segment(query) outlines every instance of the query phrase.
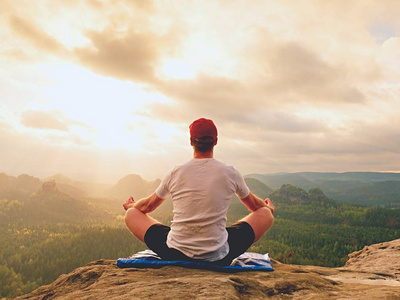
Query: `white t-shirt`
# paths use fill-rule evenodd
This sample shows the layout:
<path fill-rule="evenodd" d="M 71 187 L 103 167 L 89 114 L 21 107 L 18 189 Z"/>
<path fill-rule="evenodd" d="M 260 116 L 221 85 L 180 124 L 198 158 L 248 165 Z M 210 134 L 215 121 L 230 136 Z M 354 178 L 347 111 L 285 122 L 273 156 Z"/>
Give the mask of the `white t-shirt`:
<path fill-rule="evenodd" d="M 173 201 L 173 218 L 170 231 L 167 238 L 167 245 L 180 251 L 191 258 L 215 261 L 223 258 L 229 253 L 229 246 L 227 242 L 228 235 L 226 230 L 227 212 L 232 196 L 236 193 L 240 199 L 247 197 L 250 191 L 239 171 L 232 166 L 227 165 L 213 158 L 193 159 L 171 170 L 162 181 L 155 193 L 161 198 L 165 198 L 171 193 Z"/>

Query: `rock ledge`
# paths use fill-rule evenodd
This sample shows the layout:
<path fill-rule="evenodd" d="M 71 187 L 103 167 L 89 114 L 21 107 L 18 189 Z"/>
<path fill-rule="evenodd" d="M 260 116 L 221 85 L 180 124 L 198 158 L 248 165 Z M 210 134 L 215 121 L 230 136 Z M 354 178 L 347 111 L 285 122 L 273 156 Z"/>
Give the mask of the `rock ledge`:
<path fill-rule="evenodd" d="M 88 264 L 60 277 L 51 284 L 41 287 L 29 294 L 16 299 L 156 299 L 298 299 L 400 299 L 400 240 L 365 247 L 363 250 L 351 253 L 345 266 L 341 268 L 330 268 L 311 266 L 303 266 L 282 264 L 273 260 L 274 272 L 253 272 L 225 273 L 203 270 L 196 270 L 170 266 L 157 269 L 118 269 L 115 260 L 99 260 Z"/>

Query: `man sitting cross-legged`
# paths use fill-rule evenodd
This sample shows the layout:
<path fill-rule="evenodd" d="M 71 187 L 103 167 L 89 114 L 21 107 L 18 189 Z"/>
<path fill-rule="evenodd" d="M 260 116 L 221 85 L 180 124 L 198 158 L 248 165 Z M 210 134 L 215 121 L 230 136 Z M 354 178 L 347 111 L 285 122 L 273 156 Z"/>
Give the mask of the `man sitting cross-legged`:
<path fill-rule="evenodd" d="M 217 129 L 212 120 L 202 118 L 195 121 L 190 125 L 190 142 L 193 149 L 193 158 L 187 162 L 174 168 L 165 176 L 160 185 L 153 194 L 136 202 L 131 196 L 123 205 L 126 211 L 125 220 L 128 229 L 140 240 L 163 259 L 168 260 L 190 260 L 201 261 L 221 266 L 228 265 L 237 257 L 246 251 L 254 242 L 258 241 L 271 226 L 274 220 L 273 214 L 275 209 L 270 199 L 262 200 L 251 192 L 247 186 L 243 177 L 235 167 L 223 163 L 213 158 L 214 147 L 217 143 Z M 227 211 L 233 194 L 237 195 L 251 213 L 231 226 L 226 227 Z M 172 197 L 173 205 L 173 219 L 170 227 L 162 224 L 148 215 L 164 202 L 169 193 Z"/>

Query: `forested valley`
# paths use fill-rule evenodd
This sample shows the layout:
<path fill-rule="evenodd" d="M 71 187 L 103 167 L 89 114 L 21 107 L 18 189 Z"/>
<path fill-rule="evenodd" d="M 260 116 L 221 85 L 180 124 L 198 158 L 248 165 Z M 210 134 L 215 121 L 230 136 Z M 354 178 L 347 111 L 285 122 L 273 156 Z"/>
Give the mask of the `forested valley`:
<path fill-rule="evenodd" d="M 132 236 L 125 227 L 123 219 L 124 211 L 121 204 L 131 195 L 138 199 L 152 193 L 160 181 L 148 182 L 136 175 L 129 175 L 121 180 L 115 185 L 90 185 L 78 182 L 59 175 L 45 181 L 26 175 L 15 177 L 0 173 L 0 297 L 13 297 L 27 293 L 40 286 L 52 282 L 59 276 L 96 259 L 115 259 L 128 256 L 147 247 Z M 382 205 L 369 206 L 351 205 L 328 198 L 322 189 L 315 187 L 306 190 L 297 186 L 285 183 L 278 188 L 271 188 L 255 178 L 246 178 L 246 182 L 254 193 L 263 198 L 270 197 L 276 206 L 275 223 L 268 233 L 248 250 L 268 254 L 273 258 L 286 263 L 315 265 L 335 267 L 344 265 L 348 254 L 370 244 L 397 239 L 400 233 L 400 209 L 387 208 Z M 172 217 L 172 201 L 168 199 L 151 215 L 168 225 Z M 228 223 L 232 223 L 249 212 L 234 196 L 228 214 Z M 387 190 L 394 208 L 400 201 L 400 194 L 395 198 L 392 190 Z M 387 203 L 386 199 L 382 198 L 382 203 Z"/>

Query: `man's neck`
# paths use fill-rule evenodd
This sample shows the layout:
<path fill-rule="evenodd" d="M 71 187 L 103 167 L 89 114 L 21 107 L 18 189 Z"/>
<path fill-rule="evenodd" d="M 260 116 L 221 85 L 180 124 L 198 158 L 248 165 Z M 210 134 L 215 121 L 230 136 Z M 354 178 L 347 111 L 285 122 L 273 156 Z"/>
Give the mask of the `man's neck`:
<path fill-rule="evenodd" d="M 194 151 L 193 158 L 198 159 L 200 159 L 213 158 L 213 151 L 209 152 L 202 152 Z"/>

